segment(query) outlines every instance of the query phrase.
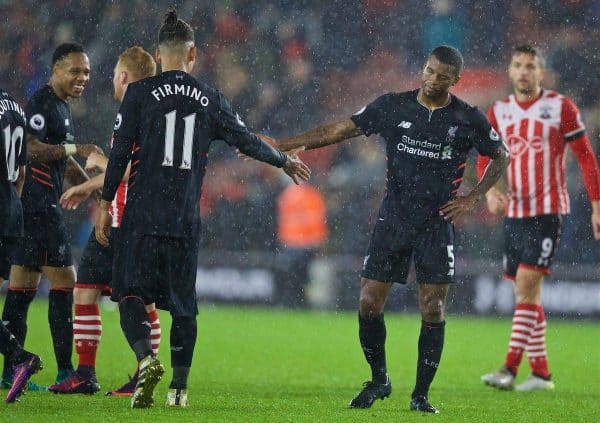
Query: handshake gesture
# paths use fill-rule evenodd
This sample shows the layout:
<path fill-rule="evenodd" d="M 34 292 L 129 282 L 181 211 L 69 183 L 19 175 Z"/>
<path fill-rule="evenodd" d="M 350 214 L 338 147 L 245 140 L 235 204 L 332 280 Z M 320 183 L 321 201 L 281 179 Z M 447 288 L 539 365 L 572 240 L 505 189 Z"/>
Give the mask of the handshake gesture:
<path fill-rule="evenodd" d="M 290 150 L 286 152 L 287 159 L 282 168 L 285 173 L 293 180 L 295 184 L 299 184 L 302 181 L 307 181 L 310 177 L 311 172 L 307 165 L 300 160 L 297 154 L 305 148 L 301 146 L 301 148 Z M 269 144 L 276 149 L 283 151 L 279 146 L 276 140 L 263 134 L 256 134 L 261 140 Z M 244 156 L 244 154 L 238 151 L 238 156 Z"/>

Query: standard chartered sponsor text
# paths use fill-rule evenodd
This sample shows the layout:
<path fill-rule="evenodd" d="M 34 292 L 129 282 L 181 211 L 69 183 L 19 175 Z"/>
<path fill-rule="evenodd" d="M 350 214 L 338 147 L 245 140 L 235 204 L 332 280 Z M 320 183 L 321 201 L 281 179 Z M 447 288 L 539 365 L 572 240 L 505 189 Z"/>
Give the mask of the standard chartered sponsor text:
<path fill-rule="evenodd" d="M 434 158 L 436 159 L 440 157 L 441 143 L 435 144 L 429 141 L 422 141 L 411 138 L 405 135 L 402 136 L 402 141 L 397 145 L 397 149 L 399 152 L 403 152 L 424 157 Z"/>

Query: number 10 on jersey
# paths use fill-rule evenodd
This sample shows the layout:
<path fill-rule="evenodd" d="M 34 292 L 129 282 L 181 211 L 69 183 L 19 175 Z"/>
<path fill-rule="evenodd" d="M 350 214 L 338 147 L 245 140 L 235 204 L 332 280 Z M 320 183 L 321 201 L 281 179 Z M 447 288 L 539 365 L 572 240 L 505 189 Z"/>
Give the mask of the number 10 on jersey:
<path fill-rule="evenodd" d="M 193 113 L 184 117 L 183 120 L 185 124 L 183 144 L 183 149 L 182 160 L 179 169 L 191 169 L 193 140 L 195 127 L 196 113 Z M 164 158 L 162 166 L 169 167 L 173 166 L 173 159 L 175 135 L 176 119 L 177 110 L 173 110 L 165 115 L 166 126 L 165 131 L 165 143 Z"/>

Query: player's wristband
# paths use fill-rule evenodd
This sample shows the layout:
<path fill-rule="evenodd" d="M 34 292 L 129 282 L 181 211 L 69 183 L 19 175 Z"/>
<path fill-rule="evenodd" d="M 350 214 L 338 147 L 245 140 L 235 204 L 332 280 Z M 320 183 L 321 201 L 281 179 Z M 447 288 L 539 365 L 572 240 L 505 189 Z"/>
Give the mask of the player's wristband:
<path fill-rule="evenodd" d="M 67 157 L 74 155 L 77 151 L 76 145 L 74 144 L 63 144 L 64 150 L 65 148 L 65 153 Z"/>

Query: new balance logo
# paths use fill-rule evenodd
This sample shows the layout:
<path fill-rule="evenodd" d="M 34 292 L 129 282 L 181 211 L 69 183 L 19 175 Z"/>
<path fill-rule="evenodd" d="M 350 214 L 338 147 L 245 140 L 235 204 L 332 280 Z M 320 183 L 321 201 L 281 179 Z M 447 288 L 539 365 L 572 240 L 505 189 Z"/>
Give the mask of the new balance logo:
<path fill-rule="evenodd" d="M 396 126 L 406 129 L 410 128 L 412 126 L 412 122 L 404 121 L 401 122 L 401 123 Z"/>

